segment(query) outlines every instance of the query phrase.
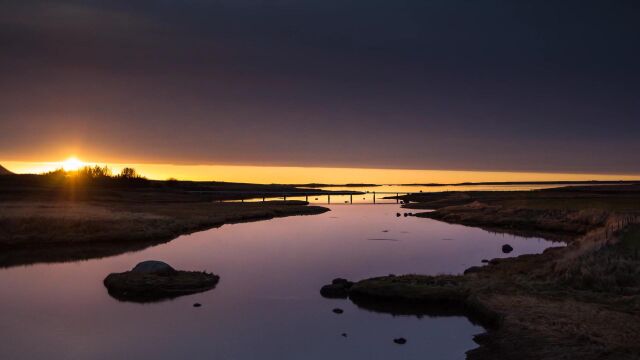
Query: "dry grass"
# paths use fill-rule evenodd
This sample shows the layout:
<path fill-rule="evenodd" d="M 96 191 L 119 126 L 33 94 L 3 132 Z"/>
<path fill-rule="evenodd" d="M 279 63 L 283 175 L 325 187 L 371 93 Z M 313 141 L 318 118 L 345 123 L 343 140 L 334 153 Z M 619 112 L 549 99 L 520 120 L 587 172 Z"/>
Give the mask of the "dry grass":
<path fill-rule="evenodd" d="M 578 210 L 529 208 L 525 207 L 515 207 L 503 205 L 489 205 L 476 201 L 470 204 L 446 207 L 437 211 L 417 214 L 418 217 L 426 217 L 452 223 L 481 227 L 492 231 L 512 233 L 519 235 L 548 237 L 552 239 L 569 240 L 578 236 L 605 225 L 610 213 L 600 209 L 582 209 Z"/>
<path fill-rule="evenodd" d="M 640 295 L 640 226 L 633 225 L 623 229 L 619 234 L 619 243 L 604 247 L 596 251 L 577 258 L 570 264 L 564 272 L 558 274 L 559 280 L 564 284 L 578 289 L 624 295 Z"/>
<path fill-rule="evenodd" d="M 208 202 L 125 202 L 121 201 L 85 202 L 74 201 L 18 202 L 3 202 L 0 211 L 0 266 L 12 266 L 37 262 L 67 261 L 114 255 L 128 251 L 140 250 L 146 247 L 168 241 L 180 235 L 199 231 L 229 223 L 257 220 L 284 216 L 317 214 L 328 210 L 322 207 L 302 205 L 298 202 L 232 203 Z"/>

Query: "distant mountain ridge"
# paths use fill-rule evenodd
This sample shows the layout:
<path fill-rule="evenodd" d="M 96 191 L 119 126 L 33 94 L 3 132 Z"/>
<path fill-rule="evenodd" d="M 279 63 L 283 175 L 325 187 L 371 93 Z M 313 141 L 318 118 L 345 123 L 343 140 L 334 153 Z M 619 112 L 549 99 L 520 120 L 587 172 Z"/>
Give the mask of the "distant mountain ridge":
<path fill-rule="evenodd" d="M 1 165 L 0 166 L 0 175 L 7 175 L 14 174 L 8 170 Z"/>

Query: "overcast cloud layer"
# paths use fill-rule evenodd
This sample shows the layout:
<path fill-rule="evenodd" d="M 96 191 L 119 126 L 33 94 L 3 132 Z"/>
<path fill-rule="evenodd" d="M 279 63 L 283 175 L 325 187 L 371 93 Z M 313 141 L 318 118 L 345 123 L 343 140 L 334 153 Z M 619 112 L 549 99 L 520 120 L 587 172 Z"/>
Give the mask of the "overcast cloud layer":
<path fill-rule="evenodd" d="M 402 1 L 353 0 L 327 1 L 276 0 L 164 1 L 0 1 L 0 159 L 32 160 L 63 156 L 67 149 L 76 148 L 105 161 L 262 164 L 414 168 L 604 172 L 640 172 L 640 1 Z"/>

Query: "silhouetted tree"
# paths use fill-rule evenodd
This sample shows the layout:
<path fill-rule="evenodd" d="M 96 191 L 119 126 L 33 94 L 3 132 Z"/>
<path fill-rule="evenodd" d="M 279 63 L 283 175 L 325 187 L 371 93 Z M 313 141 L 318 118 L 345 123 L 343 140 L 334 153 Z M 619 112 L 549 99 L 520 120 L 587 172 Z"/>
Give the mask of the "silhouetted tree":
<path fill-rule="evenodd" d="M 67 172 L 62 168 L 58 168 L 58 169 L 42 173 L 43 176 L 52 177 L 63 177 L 67 176 Z"/>
<path fill-rule="evenodd" d="M 128 167 L 124 167 L 121 171 L 118 177 L 124 179 L 137 179 L 142 177 L 137 172 L 134 168 Z"/>
<path fill-rule="evenodd" d="M 83 178 L 92 179 L 107 178 L 112 176 L 111 170 L 106 165 L 102 167 L 98 165 L 92 166 L 86 166 L 76 171 L 76 176 Z"/>

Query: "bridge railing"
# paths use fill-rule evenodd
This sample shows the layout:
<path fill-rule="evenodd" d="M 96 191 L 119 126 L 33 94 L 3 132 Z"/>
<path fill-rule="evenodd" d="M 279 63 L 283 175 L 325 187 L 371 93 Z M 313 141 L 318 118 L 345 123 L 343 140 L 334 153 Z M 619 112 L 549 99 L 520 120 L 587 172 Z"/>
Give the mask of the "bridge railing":
<path fill-rule="evenodd" d="M 220 200 L 223 201 L 231 201 L 235 202 L 254 201 L 258 200 L 264 202 L 268 199 L 282 199 L 285 201 L 292 198 L 300 198 L 304 197 L 305 201 L 309 202 L 309 197 L 315 198 L 315 202 L 322 198 L 327 198 L 326 204 L 332 204 L 332 197 L 341 197 L 348 196 L 350 200 L 341 203 L 354 204 L 354 196 L 364 196 L 363 200 L 370 196 L 370 203 L 375 204 L 381 203 L 381 199 L 396 199 L 395 203 L 400 203 L 400 196 L 414 194 L 410 192 L 370 192 L 346 191 L 342 192 L 338 191 L 316 193 L 312 192 L 270 191 L 265 192 L 249 191 L 218 191 L 212 190 L 210 191 L 197 191 L 200 193 L 205 193 L 235 195 L 239 195 L 239 199 Z"/>

